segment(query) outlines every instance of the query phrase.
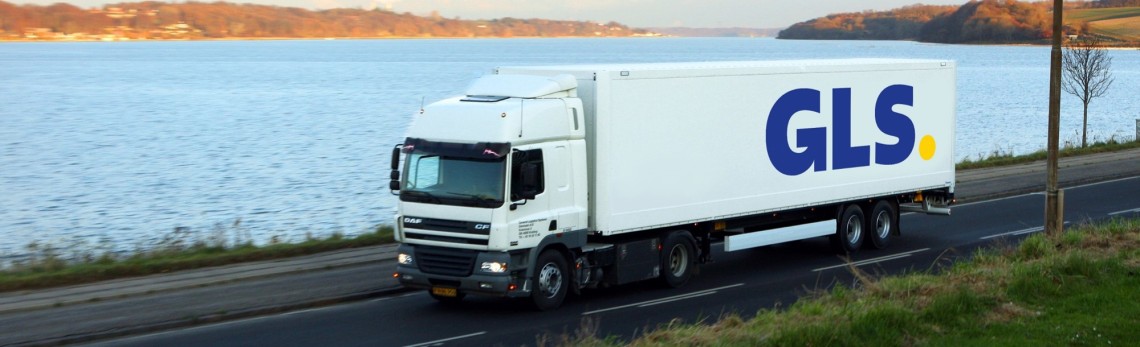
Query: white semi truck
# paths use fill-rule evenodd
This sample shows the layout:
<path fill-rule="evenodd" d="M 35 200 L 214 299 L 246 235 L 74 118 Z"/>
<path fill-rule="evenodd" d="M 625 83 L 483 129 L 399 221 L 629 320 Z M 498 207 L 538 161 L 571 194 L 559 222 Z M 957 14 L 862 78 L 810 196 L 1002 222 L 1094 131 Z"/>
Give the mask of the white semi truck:
<path fill-rule="evenodd" d="M 454 302 L 469 294 L 530 298 L 540 310 L 559 307 L 569 291 L 654 279 L 670 287 L 686 284 L 699 264 L 710 260 L 712 243 L 723 241 L 726 252 L 827 235 L 840 252 L 853 252 L 862 247 L 884 248 L 899 231 L 899 211 L 949 215 L 954 194 L 955 62 L 936 60 L 857 59 L 501 67 L 474 82 L 463 95 L 432 103 L 415 115 L 405 142 L 393 149 L 390 189 L 399 195 L 396 235 L 399 246 L 395 276 L 403 286 L 426 289 L 439 301 Z"/>

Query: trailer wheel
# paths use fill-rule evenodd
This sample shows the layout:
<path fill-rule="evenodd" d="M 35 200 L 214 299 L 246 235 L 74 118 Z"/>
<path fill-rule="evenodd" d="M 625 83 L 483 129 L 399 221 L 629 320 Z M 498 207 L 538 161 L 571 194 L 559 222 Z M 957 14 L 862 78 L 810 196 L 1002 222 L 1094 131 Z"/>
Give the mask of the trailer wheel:
<path fill-rule="evenodd" d="M 670 233 L 664 240 L 661 257 L 661 264 L 662 272 L 660 276 L 661 282 L 665 285 L 672 288 L 680 287 L 687 283 L 691 277 L 696 265 L 695 250 L 691 237 L 684 231 Z"/>
<path fill-rule="evenodd" d="M 875 249 L 883 249 L 889 246 L 891 234 L 897 232 L 899 223 L 897 210 L 891 202 L 884 200 L 879 200 L 874 206 L 866 227 L 870 232 L 870 239 L 872 242 L 864 244 Z"/>
<path fill-rule="evenodd" d="M 537 266 L 532 281 L 535 285 L 531 295 L 536 308 L 543 311 L 556 308 L 562 304 L 569 286 L 569 279 L 567 276 L 567 261 L 558 251 L 551 249 L 547 249 L 541 253 L 537 260 Z"/>
<path fill-rule="evenodd" d="M 838 221 L 836 234 L 831 237 L 832 242 L 835 247 L 837 252 L 846 253 L 852 253 L 858 250 L 862 245 L 864 238 L 865 216 L 862 210 L 857 204 L 851 204 L 844 207 L 843 211 Z"/>

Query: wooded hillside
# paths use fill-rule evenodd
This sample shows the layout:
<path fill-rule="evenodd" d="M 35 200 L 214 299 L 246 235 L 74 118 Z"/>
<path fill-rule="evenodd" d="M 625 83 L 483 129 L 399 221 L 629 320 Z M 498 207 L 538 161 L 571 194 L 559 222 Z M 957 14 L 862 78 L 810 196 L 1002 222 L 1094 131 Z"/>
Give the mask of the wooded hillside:
<path fill-rule="evenodd" d="M 955 11 L 948 14 L 936 17 L 921 27 L 919 39 L 925 42 L 959 43 L 972 42 L 1021 42 L 1043 40 L 1051 37 L 1052 12 L 1050 3 L 1044 2 L 1029 3 L 1010 0 L 986 0 L 978 2 L 971 2 L 963 5 Z"/>
<path fill-rule="evenodd" d="M 1026 2 L 1011 0 L 980 0 L 967 3 L 959 7 L 915 5 L 887 11 L 836 14 L 798 23 L 781 32 L 778 37 L 786 39 L 855 39 L 910 40 L 944 43 L 1044 43 L 1051 37 L 1052 3 L 1048 1 Z M 1099 0 L 1087 2 L 1071 2 L 1066 4 L 1064 30 L 1067 35 L 1098 35 L 1120 44 L 1140 39 L 1133 35 L 1140 26 L 1140 16 L 1124 6 L 1140 6 L 1140 0 Z"/>
<path fill-rule="evenodd" d="M 954 11 L 957 7 L 951 6 L 914 5 L 887 11 L 871 11 L 835 14 L 795 24 L 779 33 L 777 37 L 787 39 L 842 39 L 849 40 L 853 39 L 876 40 L 912 40 L 917 39 L 922 26 L 935 17 Z"/>
<path fill-rule="evenodd" d="M 11 39 L 125 39 L 272 38 L 379 37 L 508 37 L 631 36 L 645 33 L 614 22 L 605 24 L 589 22 L 507 18 L 491 20 L 466 20 L 442 18 L 436 12 L 428 17 L 382 10 L 342 9 L 315 11 L 298 8 L 219 2 L 206 3 L 200 2 L 168 3 L 151 1 L 108 5 L 102 8 L 86 9 L 63 3 L 48 6 L 18 5 L 0 1 L 0 38 Z"/>

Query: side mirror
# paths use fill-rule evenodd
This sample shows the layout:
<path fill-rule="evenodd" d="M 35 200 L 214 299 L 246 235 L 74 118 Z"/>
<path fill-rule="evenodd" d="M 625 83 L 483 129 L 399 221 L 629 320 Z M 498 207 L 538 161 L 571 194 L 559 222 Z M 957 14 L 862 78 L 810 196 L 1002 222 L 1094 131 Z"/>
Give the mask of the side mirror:
<path fill-rule="evenodd" d="M 402 144 L 397 144 L 399 145 L 395 145 L 392 151 L 391 162 L 391 166 L 389 188 L 393 193 L 400 190 L 400 173 L 398 169 L 399 166 L 400 152 L 403 146 Z"/>
<path fill-rule="evenodd" d="M 391 170 L 396 171 L 399 169 L 399 165 L 400 153 L 403 146 L 402 144 L 398 144 L 394 146 L 392 151 L 391 164 Z"/>

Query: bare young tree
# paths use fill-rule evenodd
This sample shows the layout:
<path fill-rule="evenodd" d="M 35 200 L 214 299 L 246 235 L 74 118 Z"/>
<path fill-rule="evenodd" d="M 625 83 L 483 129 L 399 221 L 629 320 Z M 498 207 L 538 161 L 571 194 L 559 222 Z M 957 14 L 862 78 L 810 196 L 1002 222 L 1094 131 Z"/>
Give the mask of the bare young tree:
<path fill-rule="evenodd" d="M 1088 105 L 1092 99 L 1105 95 L 1114 80 L 1110 71 L 1112 59 L 1107 53 L 1101 40 L 1093 36 L 1088 36 L 1068 43 L 1063 51 L 1062 67 L 1063 71 L 1063 90 L 1079 98 L 1082 102 L 1084 112 L 1081 147 L 1087 146 Z"/>

